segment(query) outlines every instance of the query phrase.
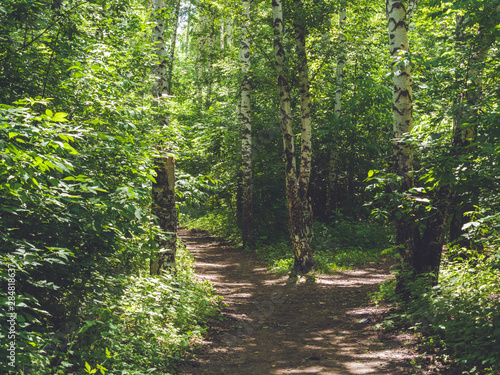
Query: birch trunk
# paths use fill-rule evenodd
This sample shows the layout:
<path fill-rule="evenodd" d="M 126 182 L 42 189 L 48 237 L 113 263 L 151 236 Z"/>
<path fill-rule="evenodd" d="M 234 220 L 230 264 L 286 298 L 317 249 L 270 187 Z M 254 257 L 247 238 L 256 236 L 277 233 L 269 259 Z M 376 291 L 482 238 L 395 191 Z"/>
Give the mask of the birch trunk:
<path fill-rule="evenodd" d="M 306 39 L 306 29 L 304 23 L 304 12 L 302 0 L 294 0 L 296 7 L 296 16 L 294 22 L 295 35 L 299 69 L 299 85 L 301 113 L 301 157 L 299 179 L 299 196 L 302 206 L 302 211 L 304 222 L 304 229 L 307 237 L 310 241 L 313 236 L 313 212 L 308 197 L 308 189 L 310 181 L 312 156 L 312 140 L 311 138 L 312 130 L 310 108 L 310 92 L 309 73 L 305 41 Z"/>
<path fill-rule="evenodd" d="M 344 34 L 344 30 L 346 21 L 346 9 L 344 8 L 339 11 L 339 27 L 340 31 L 339 38 L 339 48 L 337 61 L 336 78 L 336 86 L 334 108 L 335 117 L 338 123 L 342 115 L 342 106 L 343 82 L 345 74 L 344 70 L 346 59 L 346 39 Z M 335 171 L 338 154 L 337 150 L 332 149 L 330 156 L 328 176 L 327 207 L 327 212 L 330 213 L 334 210 L 334 203 L 336 202 L 335 193 L 335 189 L 337 177 Z"/>
<path fill-rule="evenodd" d="M 252 138 L 251 115 L 251 92 L 250 69 L 250 45 L 249 28 L 250 20 L 251 0 L 242 0 L 243 18 L 241 30 L 242 34 L 239 58 L 241 66 L 242 79 L 241 84 L 241 93 L 239 113 L 241 126 L 242 158 L 242 237 L 244 246 L 253 246 L 254 241 L 253 236 L 253 185 L 252 162 Z"/>
<path fill-rule="evenodd" d="M 177 223 L 177 217 L 175 205 L 175 176 L 174 157 L 161 155 L 155 161 L 156 181 L 153 185 L 152 192 L 152 215 L 157 218 L 157 223 L 162 232 L 158 239 L 159 254 L 157 258 L 152 260 L 150 264 L 150 275 L 160 275 L 164 272 L 172 273 L 175 272 L 176 241 L 177 237 L 176 229 Z"/>
<path fill-rule="evenodd" d="M 309 272 L 315 265 L 309 243 L 304 228 L 302 206 L 299 196 L 297 181 L 297 171 L 295 158 L 290 99 L 288 82 L 284 73 L 285 52 L 282 41 L 283 37 L 283 28 L 282 5 L 281 0 L 272 0 L 273 14 L 274 42 L 274 52 L 277 72 L 278 74 L 278 84 L 280 103 L 280 114 L 281 118 L 286 170 L 286 190 L 289 219 L 289 228 L 290 236 L 295 258 L 292 274 L 303 274 Z"/>
<path fill-rule="evenodd" d="M 164 34 L 165 36 L 165 6 L 163 0 L 154 0 L 152 4 L 153 12 L 155 20 L 155 25 L 152 32 L 152 40 L 158 61 L 158 64 L 154 71 L 155 81 L 152 86 L 151 92 L 154 100 L 155 100 L 157 105 L 162 105 L 160 98 L 164 95 L 168 95 L 167 78 L 167 64 Z M 166 118 L 162 120 L 166 122 Z"/>
<path fill-rule="evenodd" d="M 386 7 L 388 20 L 389 42 L 390 52 L 392 59 L 393 83 L 393 129 L 394 139 L 393 144 L 394 166 L 395 173 L 401 177 L 401 192 L 407 191 L 414 186 L 413 171 L 413 159 L 412 146 L 404 139 L 410 134 L 413 125 L 412 114 L 413 107 L 412 102 L 412 89 L 411 68 L 408 58 L 409 47 L 408 34 L 408 29 L 405 4 L 400 0 L 386 0 Z M 397 290 L 401 292 L 405 285 L 406 272 L 414 274 L 415 270 L 415 255 L 417 250 L 415 243 L 414 223 L 406 214 L 396 220 L 396 244 L 400 246 L 402 261 L 398 282 Z"/>
<path fill-rule="evenodd" d="M 158 145 L 160 156 L 155 159 L 156 182 L 152 185 L 152 214 L 154 219 L 160 227 L 162 233 L 157 238 L 159 251 L 158 257 L 150 260 L 150 275 L 160 275 L 164 272 L 175 272 L 176 240 L 175 181 L 174 162 L 173 157 L 161 156 L 162 150 Z M 156 81 L 152 86 L 151 93 L 156 106 L 162 106 L 164 98 L 169 95 L 168 80 L 168 73 L 164 37 L 165 33 L 164 18 L 165 8 L 163 0 L 153 0 L 153 12 L 155 19 L 155 26 L 152 33 L 152 38 L 158 60 L 158 65 L 155 70 Z M 168 127 L 168 120 L 166 116 L 163 116 L 159 119 L 162 127 Z"/>

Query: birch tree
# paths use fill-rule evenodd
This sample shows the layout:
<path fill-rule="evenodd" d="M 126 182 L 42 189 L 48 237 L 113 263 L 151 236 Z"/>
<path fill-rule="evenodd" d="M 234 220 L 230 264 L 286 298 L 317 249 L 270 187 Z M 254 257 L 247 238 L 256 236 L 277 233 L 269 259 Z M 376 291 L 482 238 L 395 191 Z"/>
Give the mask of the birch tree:
<path fill-rule="evenodd" d="M 252 137 L 251 114 L 251 92 L 250 69 L 250 20 L 251 0 L 242 0 L 243 18 L 241 29 L 242 34 L 239 55 L 242 76 L 241 83 L 241 88 L 240 107 L 239 114 L 241 126 L 241 136 L 242 148 L 241 152 L 242 162 L 242 237 L 244 246 L 252 246 L 254 241 L 253 236 L 253 185 L 252 162 Z"/>
<path fill-rule="evenodd" d="M 292 274 L 308 273 L 315 265 L 310 247 L 304 226 L 303 209 L 303 205 L 300 199 L 294 147 L 294 138 L 292 124 L 292 118 L 290 98 L 290 91 L 285 72 L 284 66 L 286 55 L 283 43 L 283 16 L 281 0 L 272 0 L 273 16 L 274 42 L 274 52 L 276 67 L 278 78 L 278 85 L 280 105 L 280 113 L 283 138 L 285 161 L 286 192 L 287 200 L 289 223 L 289 232 L 295 258 Z"/>
<path fill-rule="evenodd" d="M 311 136 L 312 132 L 309 73 L 306 49 L 306 30 L 302 0 L 294 0 L 295 6 L 294 29 L 298 59 L 300 100 L 301 114 L 301 157 L 299 179 L 298 183 L 299 189 L 299 198 L 301 202 L 304 224 L 304 229 L 307 237 L 311 239 L 313 235 L 313 214 L 311 205 L 308 196 L 308 190 L 311 174 L 312 148 L 312 141 Z"/>
<path fill-rule="evenodd" d="M 412 146 L 407 140 L 413 126 L 412 110 L 413 112 L 411 67 L 408 55 L 409 50 L 408 29 L 405 3 L 400 0 L 386 0 L 386 8 L 388 21 L 389 41 L 390 54 L 392 59 L 393 87 L 393 96 L 392 100 L 393 112 L 393 132 L 394 138 L 393 145 L 394 167 L 395 173 L 401 179 L 400 192 L 405 192 L 414 187 L 413 156 Z M 400 246 L 402 258 L 402 267 L 400 275 L 403 275 L 406 271 L 413 272 L 415 252 L 416 253 L 413 222 L 405 214 L 396 221 L 396 244 Z M 400 278 L 399 288 L 401 288 L 403 282 Z"/>
<path fill-rule="evenodd" d="M 152 215 L 161 231 L 157 239 L 159 251 L 158 256 L 150 261 L 150 275 L 160 275 L 164 272 L 173 272 L 175 268 L 176 242 L 175 178 L 174 165 L 174 158 L 166 153 L 162 146 L 157 146 L 159 156 L 154 159 L 156 179 L 152 187 Z M 169 96 L 168 73 L 168 62 L 166 57 L 165 40 L 165 5 L 163 0 L 153 0 L 153 14 L 155 18 L 155 24 L 152 34 L 152 39 L 158 61 L 155 71 L 155 80 L 151 90 L 154 103 L 162 114 L 163 101 Z M 168 118 L 163 114 L 159 118 L 160 126 L 165 129 L 169 128 Z"/>

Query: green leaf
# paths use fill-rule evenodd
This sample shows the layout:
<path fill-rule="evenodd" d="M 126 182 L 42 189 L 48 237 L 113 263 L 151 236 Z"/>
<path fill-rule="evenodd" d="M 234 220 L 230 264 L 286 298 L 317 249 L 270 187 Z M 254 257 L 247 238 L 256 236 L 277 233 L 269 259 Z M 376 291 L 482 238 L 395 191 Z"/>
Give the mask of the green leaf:
<path fill-rule="evenodd" d="M 50 121 L 57 122 L 65 122 L 69 121 L 65 118 L 67 115 L 67 114 L 63 112 L 57 112 L 51 117 Z"/>

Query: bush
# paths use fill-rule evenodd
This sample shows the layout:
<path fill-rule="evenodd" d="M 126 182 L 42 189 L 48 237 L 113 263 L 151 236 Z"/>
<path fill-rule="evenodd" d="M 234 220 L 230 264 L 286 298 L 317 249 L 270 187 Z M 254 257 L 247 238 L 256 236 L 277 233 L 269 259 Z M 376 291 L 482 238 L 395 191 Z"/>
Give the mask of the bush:
<path fill-rule="evenodd" d="M 25 353 L 27 361 L 18 361 L 18 368 L 21 374 L 35 373 L 42 375 L 65 374 L 69 373 L 84 374 L 96 369 L 101 373 L 129 375 L 140 375 L 149 373 L 167 374 L 173 371 L 177 362 L 189 355 L 194 343 L 206 330 L 205 321 L 218 313 L 218 299 L 211 284 L 194 279 L 193 259 L 179 240 L 177 261 L 178 267 L 176 276 L 152 277 L 146 275 L 122 277 L 108 284 L 108 289 L 96 298 L 88 299 L 82 302 L 78 320 L 68 323 L 61 329 L 56 332 L 28 332 L 31 348 Z"/>
<path fill-rule="evenodd" d="M 424 283 L 416 281 L 408 289 L 410 294 L 403 302 L 394 295 L 394 281 L 386 283 L 375 297 L 377 299 L 390 298 L 399 302 L 399 310 L 387 318 L 386 324 L 402 323 L 422 335 L 425 351 L 433 350 L 439 353 L 442 358 L 451 358 L 469 373 L 498 374 L 500 370 L 500 273 L 496 265 L 500 256 L 498 251 L 494 257 L 463 249 L 452 249 L 442 265 L 439 285 L 429 291 L 424 287 Z"/>

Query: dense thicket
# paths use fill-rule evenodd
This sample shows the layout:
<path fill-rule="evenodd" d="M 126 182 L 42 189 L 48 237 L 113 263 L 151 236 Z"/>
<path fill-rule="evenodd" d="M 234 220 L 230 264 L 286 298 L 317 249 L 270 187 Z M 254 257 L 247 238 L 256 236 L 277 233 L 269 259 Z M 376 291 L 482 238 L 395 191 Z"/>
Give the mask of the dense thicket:
<path fill-rule="evenodd" d="M 190 322 L 211 313 L 212 299 L 201 296 L 210 288 L 190 281 L 189 270 L 161 280 L 144 276 L 162 234 L 151 218 L 151 190 L 158 144 L 166 145 L 176 159 L 178 204 L 183 222 L 201 216 L 198 222 L 240 241 L 245 187 L 250 174 L 253 179 L 253 225 L 246 241 L 267 258 L 289 253 L 286 168 L 274 41 L 272 3 L 263 1 L 191 2 L 165 1 L 164 22 L 169 95 L 158 105 L 150 93 L 159 59 L 151 40 L 154 17 L 147 1 L 29 1 L 7 0 L 0 5 L 0 241 L 2 267 L 15 269 L 19 371 L 27 373 L 83 372 L 86 362 L 133 374 L 156 366 L 160 374 L 169 371 L 171 360 L 184 350 L 195 328 Z M 450 355 L 462 356 L 484 373 L 498 371 L 500 338 L 499 315 L 499 139 L 500 60 L 499 47 L 500 2 L 475 0 L 389 2 L 404 10 L 404 26 L 409 39 L 409 51 L 390 55 L 387 16 L 385 2 L 297 1 L 283 1 L 283 78 L 288 80 L 295 161 L 300 165 L 301 106 L 303 54 L 295 33 L 303 29 L 308 68 L 312 138 L 311 177 L 304 206 L 313 213 L 315 231 L 308 236 L 318 267 L 324 272 L 344 262 L 378 259 L 384 240 L 386 252 L 397 257 L 402 246 L 408 274 L 400 273 L 399 297 L 413 326 L 436 338 Z M 413 155 L 412 187 L 405 190 L 393 162 L 393 78 L 400 68 L 411 66 L 413 130 L 398 139 Z M 244 114 L 251 124 L 251 173 L 242 173 L 241 90 L 251 90 L 250 111 Z M 9 273 L 2 271 L 2 301 L 8 308 Z M 151 346 L 136 339 L 140 323 L 145 320 Z M 242 70 L 239 56 L 241 40 L 248 44 L 249 59 Z M 178 332 L 170 338 L 180 350 L 167 353 L 167 332 Z M 393 228 L 405 228 L 410 235 L 401 240 Z M 117 303 L 124 295 L 137 302 L 135 306 Z M 154 354 L 125 359 L 131 351 Z M 139 310 L 138 305 L 151 307 L 151 316 Z M 292 259 L 279 260 L 285 268 L 294 264 Z M 132 342 L 129 346 L 117 333 L 122 331 Z M 245 7 L 250 6 L 250 22 L 245 22 Z M 9 330 L 4 309 L 1 324 Z M 382 295 L 394 293 L 385 285 Z"/>

